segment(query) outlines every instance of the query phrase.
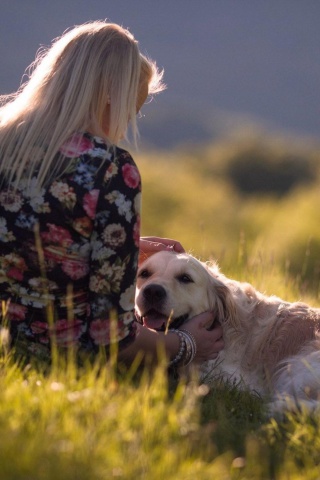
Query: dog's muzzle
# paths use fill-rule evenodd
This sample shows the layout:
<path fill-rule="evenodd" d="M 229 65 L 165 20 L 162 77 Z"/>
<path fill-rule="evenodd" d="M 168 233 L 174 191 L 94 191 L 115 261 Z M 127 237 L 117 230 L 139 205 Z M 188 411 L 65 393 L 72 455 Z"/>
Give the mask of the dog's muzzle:
<path fill-rule="evenodd" d="M 164 331 L 168 328 L 179 328 L 188 318 L 188 314 L 182 315 L 176 318 L 173 318 L 163 313 L 165 301 L 166 301 L 167 295 L 165 288 L 158 284 L 149 284 L 142 290 L 142 299 L 143 307 L 139 310 L 143 309 L 143 313 L 140 316 L 136 310 L 136 317 L 138 321 L 147 327 L 159 331 Z"/>
<path fill-rule="evenodd" d="M 145 287 L 143 291 L 143 296 L 147 304 L 151 306 L 156 306 L 161 305 L 166 298 L 167 294 L 166 295 L 166 290 L 161 285 L 155 284 L 150 284 Z"/>

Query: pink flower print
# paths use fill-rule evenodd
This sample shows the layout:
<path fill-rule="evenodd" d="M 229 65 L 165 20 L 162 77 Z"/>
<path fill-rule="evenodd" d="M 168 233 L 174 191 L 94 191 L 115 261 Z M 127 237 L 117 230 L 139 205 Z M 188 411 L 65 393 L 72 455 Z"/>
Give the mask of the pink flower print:
<path fill-rule="evenodd" d="M 128 163 L 122 167 L 122 172 L 124 180 L 124 181 L 128 187 L 132 188 L 136 188 L 139 186 L 140 182 L 140 175 L 138 170 L 135 166 Z"/>
<path fill-rule="evenodd" d="M 109 320 L 104 320 L 99 319 L 92 321 L 90 325 L 89 330 L 90 335 L 96 344 L 101 345 L 108 345 L 110 342 L 110 324 Z"/>
<path fill-rule="evenodd" d="M 4 258 L 4 265 L 7 270 L 6 271 L 7 276 L 14 279 L 21 281 L 23 278 L 23 274 L 27 269 L 27 267 L 24 260 L 16 254 L 12 253 L 13 254 L 6 255 Z"/>
<path fill-rule="evenodd" d="M 7 276 L 10 278 L 12 278 L 19 281 L 23 280 L 23 274 L 21 270 L 20 270 L 16 267 L 10 267 L 7 272 Z"/>
<path fill-rule="evenodd" d="M 94 145 L 92 141 L 86 138 L 81 134 L 75 134 L 65 142 L 60 148 L 60 152 L 67 157 L 73 158 L 78 156 L 92 149 L 93 149 Z"/>
<path fill-rule="evenodd" d="M 136 247 L 139 247 L 140 239 L 140 216 L 138 216 L 137 219 L 136 223 L 134 224 L 133 231 L 133 236 L 134 242 Z"/>
<path fill-rule="evenodd" d="M 76 344 L 82 332 L 82 321 L 75 319 L 73 321 L 69 321 L 66 319 L 60 319 L 55 323 L 53 332 L 55 335 L 56 342 L 58 346 L 62 347 L 66 347 L 71 346 Z"/>
<path fill-rule="evenodd" d="M 77 280 L 84 277 L 88 274 L 89 270 L 89 265 L 83 260 L 70 260 L 70 259 L 62 262 L 62 270 L 73 280 Z"/>
<path fill-rule="evenodd" d="M 98 200 L 99 195 L 99 191 L 98 189 L 94 189 L 90 191 L 84 196 L 83 207 L 88 216 L 92 219 L 94 219 L 96 211 L 96 208 Z"/>
<path fill-rule="evenodd" d="M 89 333 L 92 338 L 96 344 L 101 345 L 109 345 L 111 341 L 110 326 L 110 319 L 96 319 L 91 322 L 89 329 Z M 116 326 L 116 334 L 117 338 L 113 340 L 120 341 L 128 335 L 129 331 L 128 326 L 124 324 L 122 319 L 118 318 Z"/>
<path fill-rule="evenodd" d="M 30 326 L 32 333 L 37 334 L 43 334 L 47 332 L 48 328 L 48 324 L 45 322 L 37 321 L 35 321 L 31 323 Z"/>
<path fill-rule="evenodd" d="M 58 245 L 63 247 L 67 247 L 71 245 L 72 243 L 72 239 L 70 233 L 65 229 L 61 227 L 57 226 L 53 224 L 47 224 L 48 228 L 49 228 L 49 232 L 45 232 L 41 233 L 41 236 L 45 243 L 50 244 L 50 243 Z"/>
<path fill-rule="evenodd" d="M 21 321 L 25 320 L 26 313 L 27 311 L 27 307 L 17 304 L 10 302 L 8 306 L 7 312 L 8 318 L 12 321 Z"/>

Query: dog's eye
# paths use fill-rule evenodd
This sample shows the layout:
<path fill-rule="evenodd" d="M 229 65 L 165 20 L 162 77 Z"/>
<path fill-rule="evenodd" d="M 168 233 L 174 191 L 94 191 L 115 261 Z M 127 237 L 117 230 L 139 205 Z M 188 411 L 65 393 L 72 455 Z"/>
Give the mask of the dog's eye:
<path fill-rule="evenodd" d="M 148 278 L 150 275 L 149 271 L 146 269 L 144 269 L 140 271 L 138 275 L 139 277 L 144 278 Z"/>
<path fill-rule="evenodd" d="M 183 274 L 177 277 L 177 278 L 179 282 L 184 283 L 194 283 L 193 279 L 187 274 Z"/>

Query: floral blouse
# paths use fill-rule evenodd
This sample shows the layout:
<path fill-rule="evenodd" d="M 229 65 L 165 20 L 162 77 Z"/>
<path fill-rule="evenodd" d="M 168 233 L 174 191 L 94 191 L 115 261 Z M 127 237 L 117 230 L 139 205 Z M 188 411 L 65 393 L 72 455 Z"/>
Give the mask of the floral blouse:
<path fill-rule="evenodd" d="M 22 178 L 16 191 L 4 184 L 0 191 L 0 298 L 2 302 L 2 323 L 7 322 L 15 348 L 25 356 L 50 360 L 50 346 L 54 340 L 58 348 L 76 346 L 79 353 L 96 354 L 102 346 L 107 347 L 114 339 L 121 347 L 135 337 L 134 298 L 140 231 L 140 204 L 141 188 L 139 171 L 129 153 L 117 147 L 109 148 L 102 139 L 86 133 L 77 133 L 59 149 L 64 158 L 64 170 L 47 187 L 39 188 L 35 177 L 28 182 Z M 115 318 L 115 332 L 110 334 L 111 318 Z"/>

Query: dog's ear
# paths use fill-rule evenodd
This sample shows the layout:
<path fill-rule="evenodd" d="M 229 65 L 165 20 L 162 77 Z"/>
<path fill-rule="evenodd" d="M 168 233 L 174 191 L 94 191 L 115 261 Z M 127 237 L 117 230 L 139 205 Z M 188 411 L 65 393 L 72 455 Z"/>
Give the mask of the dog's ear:
<path fill-rule="evenodd" d="M 227 286 L 219 280 L 210 274 L 209 270 L 209 276 L 210 278 L 208 286 L 208 295 L 211 309 L 216 312 L 217 316 L 217 320 L 222 324 L 227 322 L 235 328 L 239 326 L 238 316 L 236 310 L 236 304 L 234 300 L 231 292 Z"/>
<path fill-rule="evenodd" d="M 237 329 L 238 323 L 236 311 L 236 304 L 230 291 L 228 287 L 215 278 L 215 280 L 213 288 L 211 292 L 216 298 L 216 310 L 218 315 L 218 319 L 221 324 L 228 323 Z"/>

